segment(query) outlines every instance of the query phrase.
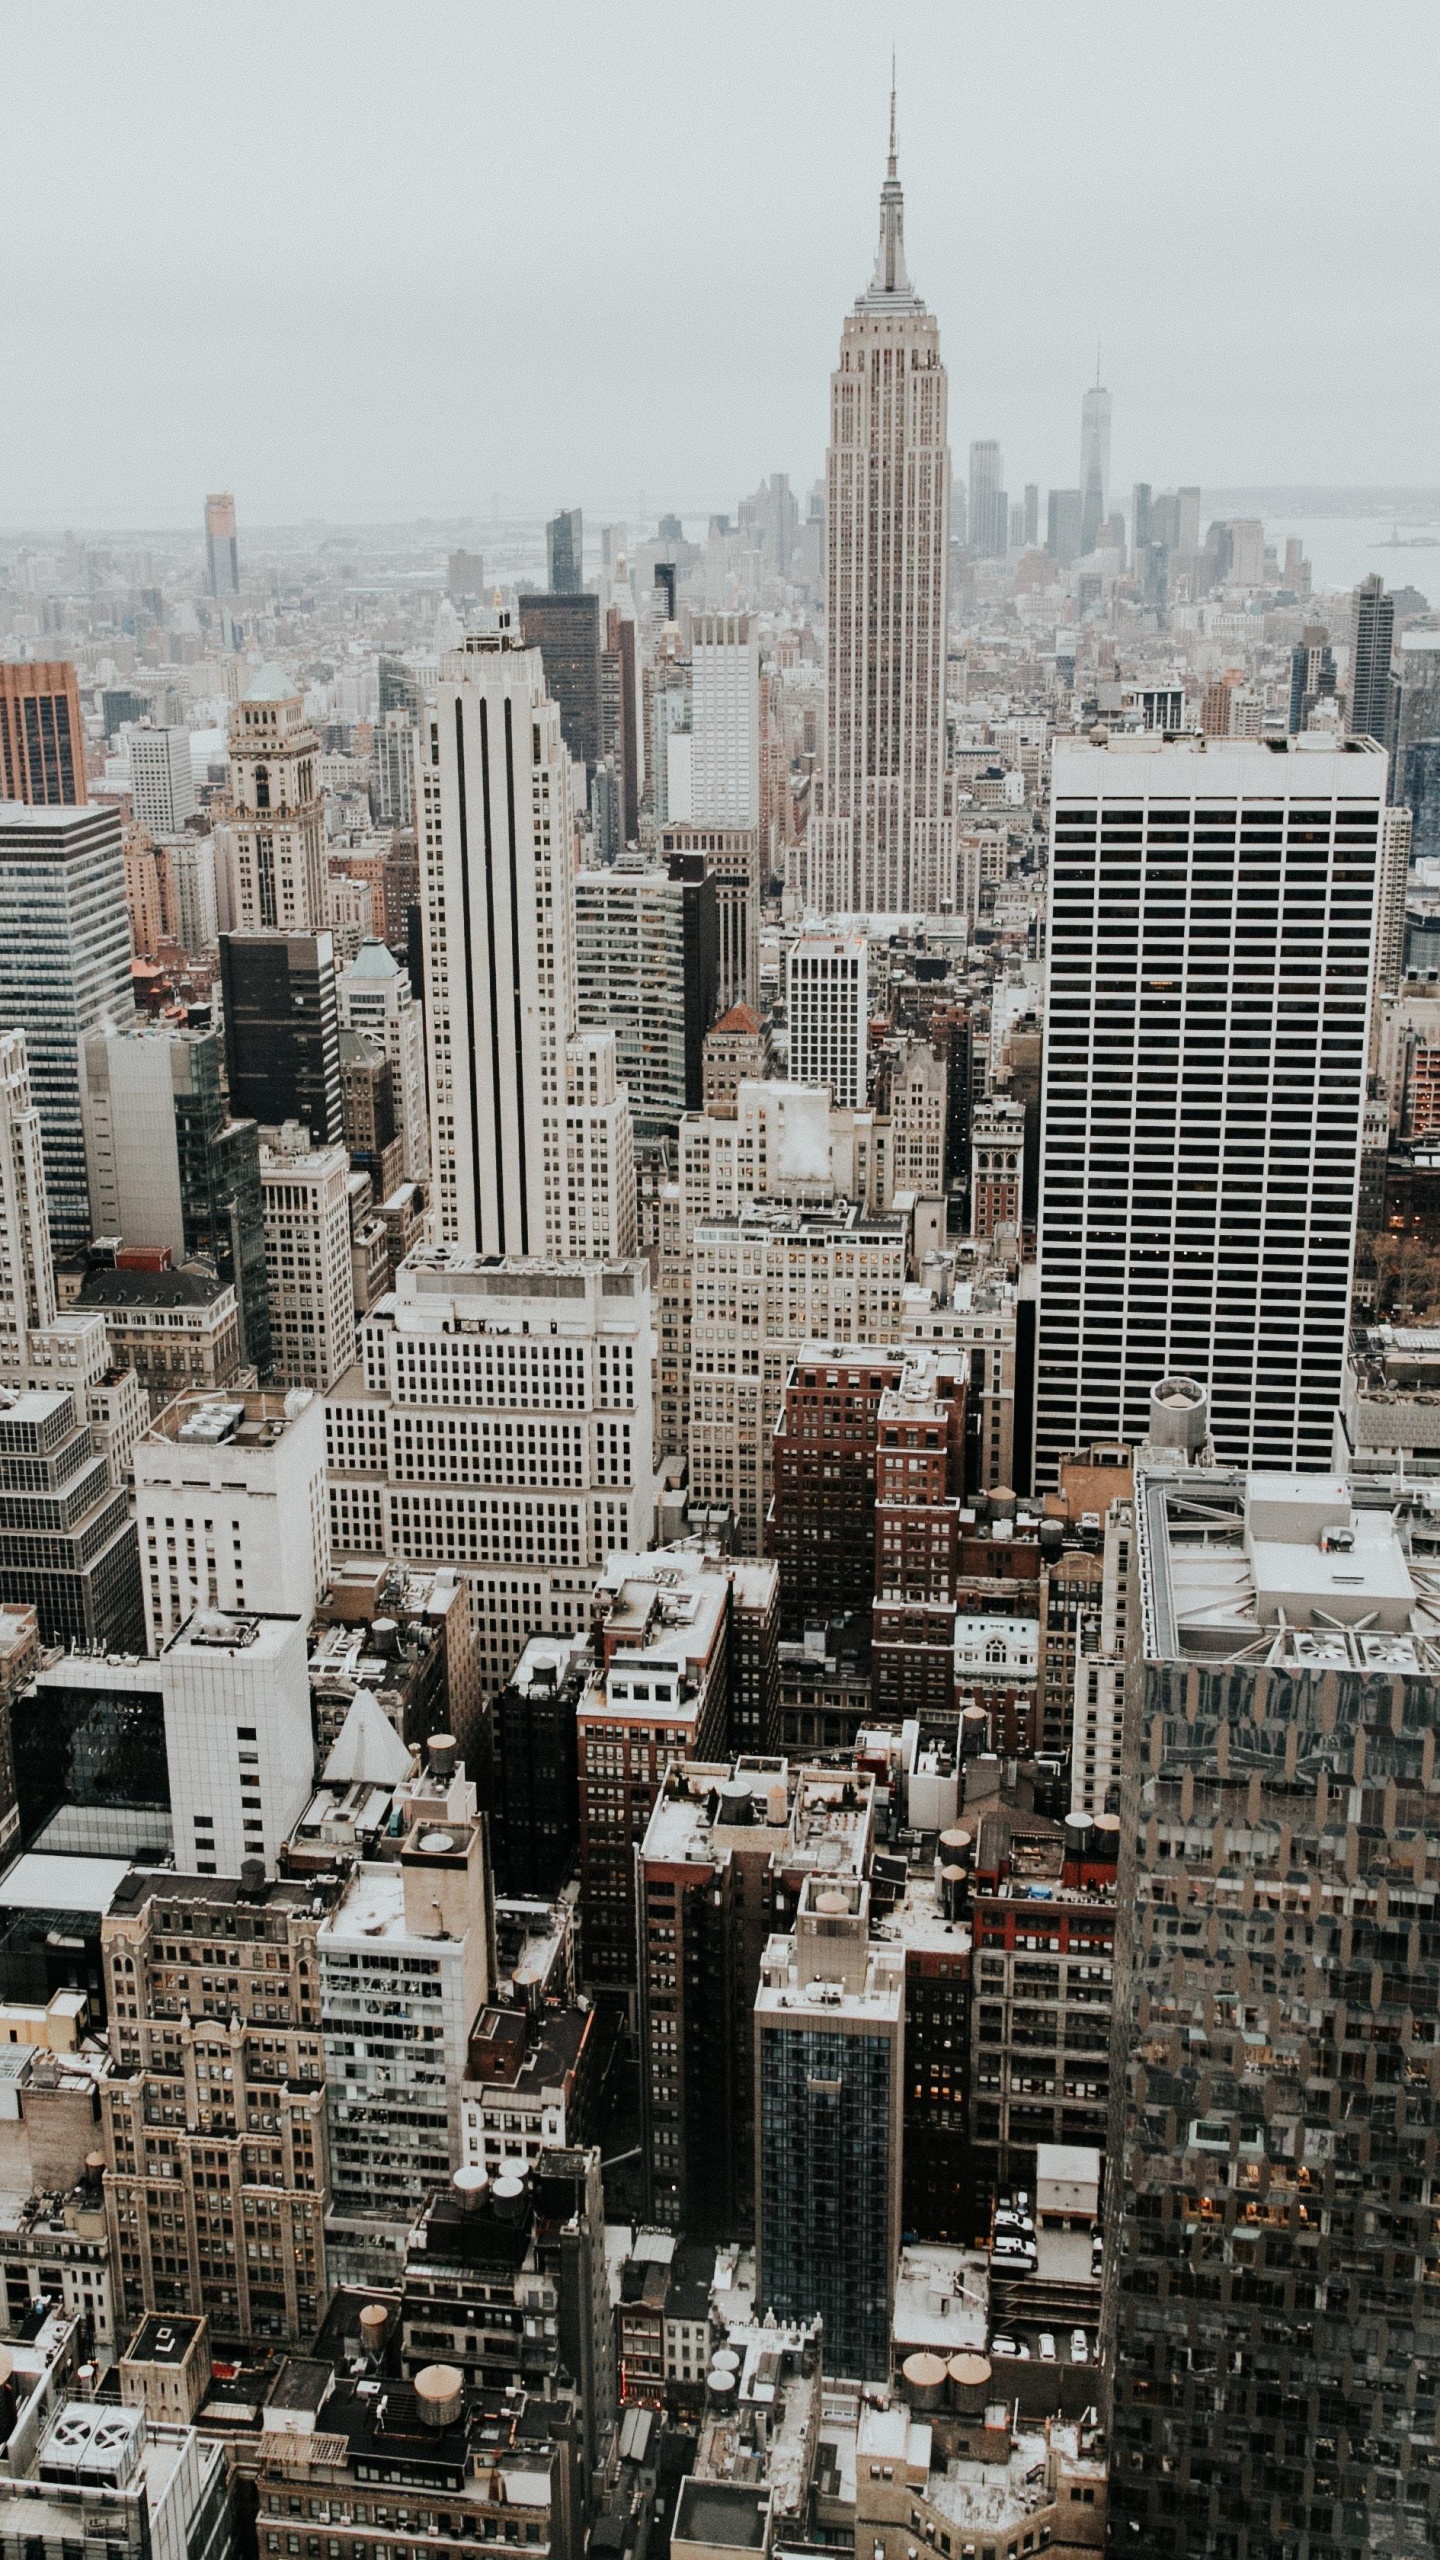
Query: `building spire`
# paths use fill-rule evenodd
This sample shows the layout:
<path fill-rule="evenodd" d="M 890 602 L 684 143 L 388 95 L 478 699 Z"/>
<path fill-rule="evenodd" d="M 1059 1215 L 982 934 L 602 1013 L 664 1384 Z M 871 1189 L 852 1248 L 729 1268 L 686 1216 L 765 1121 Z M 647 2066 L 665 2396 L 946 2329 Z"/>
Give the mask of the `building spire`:
<path fill-rule="evenodd" d="M 898 176 L 895 64 L 892 50 L 889 145 L 886 176 L 881 192 L 879 248 L 868 301 L 873 302 L 878 297 L 902 299 L 909 305 L 916 304 L 906 267 L 903 240 L 903 196 Z"/>

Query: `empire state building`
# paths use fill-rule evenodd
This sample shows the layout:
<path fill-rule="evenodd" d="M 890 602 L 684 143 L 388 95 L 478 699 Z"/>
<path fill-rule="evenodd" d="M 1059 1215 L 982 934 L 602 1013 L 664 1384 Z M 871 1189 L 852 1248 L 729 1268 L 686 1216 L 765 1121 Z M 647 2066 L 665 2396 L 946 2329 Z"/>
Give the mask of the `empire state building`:
<path fill-rule="evenodd" d="M 955 836 L 947 805 L 945 703 L 950 462 L 947 440 L 947 377 L 939 354 L 938 325 L 910 284 L 905 259 L 892 92 L 889 161 L 882 193 L 879 248 L 872 282 L 844 323 L 839 363 L 832 377 L 827 479 L 828 537 L 825 757 L 806 848 L 805 903 L 815 913 L 948 913 L 955 908 Z"/>

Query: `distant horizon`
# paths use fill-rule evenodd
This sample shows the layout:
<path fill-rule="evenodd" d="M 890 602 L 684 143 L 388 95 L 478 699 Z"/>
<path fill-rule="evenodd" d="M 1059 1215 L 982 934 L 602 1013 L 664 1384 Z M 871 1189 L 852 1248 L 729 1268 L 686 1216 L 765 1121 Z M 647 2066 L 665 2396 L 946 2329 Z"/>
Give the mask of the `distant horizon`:
<path fill-rule="evenodd" d="M 464 533 L 542 533 L 549 518 L 563 507 L 580 505 L 588 530 L 613 522 L 623 523 L 645 540 L 656 538 L 640 529 L 668 513 L 695 524 L 719 513 L 734 516 L 738 495 L 724 501 L 666 500 L 642 517 L 620 506 L 591 505 L 568 491 L 548 510 L 498 514 L 345 514 L 247 518 L 241 493 L 236 491 L 237 528 L 242 543 L 269 535 L 434 534 L 448 538 Z M 1200 510 L 1204 515 L 1304 515 L 1336 518 L 1397 516 L 1401 524 L 1425 522 L 1421 509 L 1431 509 L 1440 520 L 1440 483 L 1276 483 L 1208 487 L 1201 482 Z M 0 543 L 63 539 L 68 533 L 78 540 L 194 537 L 197 549 L 203 545 L 203 492 L 191 514 L 131 519 L 88 518 L 79 514 L 45 519 L 0 514 Z M 1129 520 L 1131 483 L 1112 482 L 1111 501 Z M 807 492 L 791 477 L 791 485 L 802 502 Z M 964 482 L 964 467 L 957 463 L 956 480 Z M 1157 491 L 1177 484 L 1152 482 Z M 1024 485 L 1010 493 L 1017 503 Z M 1039 483 L 1043 502 L 1049 484 Z"/>

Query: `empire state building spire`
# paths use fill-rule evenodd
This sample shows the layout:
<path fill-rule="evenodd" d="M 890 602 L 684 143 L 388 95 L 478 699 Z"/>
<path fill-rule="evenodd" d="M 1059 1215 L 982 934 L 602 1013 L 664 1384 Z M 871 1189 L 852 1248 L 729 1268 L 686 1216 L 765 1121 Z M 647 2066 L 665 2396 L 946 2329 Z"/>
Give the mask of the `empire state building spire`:
<path fill-rule="evenodd" d="M 955 835 L 946 757 L 945 686 L 950 459 L 947 434 L 947 387 L 936 322 L 910 284 L 905 261 L 892 73 L 890 140 L 874 279 L 843 322 L 839 361 L 832 377 L 827 483 L 826 713 L 824 753 L 813 796 L 804 870 L 804 904 L 820 914 L 953 914 L 957 890 Z"/>
<path fill-rule="evenodd" d="M 892 62 L 889 146 L 886 177 L 881 192 L 879 242 L 875 268 L 868 294 L 857 298 L 857 308 L 923 309 L 923 305 L 912 289 L 905 262 L 903 194 L 898 176 L 896 100 Z"/>

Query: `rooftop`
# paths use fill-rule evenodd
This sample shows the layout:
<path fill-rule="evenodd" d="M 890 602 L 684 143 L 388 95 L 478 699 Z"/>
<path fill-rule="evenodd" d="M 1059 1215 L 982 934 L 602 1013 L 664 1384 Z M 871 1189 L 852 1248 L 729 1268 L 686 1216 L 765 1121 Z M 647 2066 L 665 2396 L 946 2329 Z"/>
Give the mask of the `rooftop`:
<path fill-rule="evenodd" d="M 1416 1539 L 1414 1520 L 1401 1509 L 1356 1509 L 1350 1487 L 1340 1478 L 1261 1474 L 1220 1468 L 1147 1465 L 1136 1480 L 1144 1647 L 1148 1658 L 1235 1661 L 1429 1675 L 1440 1667 L 1440 1559 Z"/>
<path fill-rule="evenodd" d="M 225 1298 L 235 1301 L 234 1283 L 223 1280 L 211 1265 L 200 1263 L 187 1263 L 162 1271 L 103 1268 L 89 1273 L 76 1301 L 81 1308 L 172 1307 L 208 1307 Z"/>
<path fill-rule="evenodd" d="M 303 688 L 275 663 L 268 663 L 257 672 L 243 698 L 252 702 L 283 701 L 299 699 Z"/>

